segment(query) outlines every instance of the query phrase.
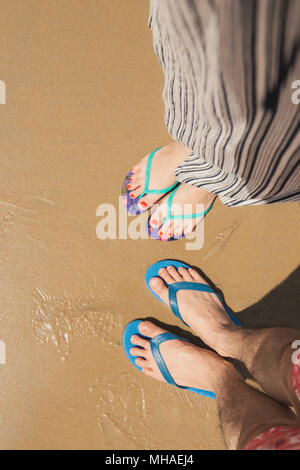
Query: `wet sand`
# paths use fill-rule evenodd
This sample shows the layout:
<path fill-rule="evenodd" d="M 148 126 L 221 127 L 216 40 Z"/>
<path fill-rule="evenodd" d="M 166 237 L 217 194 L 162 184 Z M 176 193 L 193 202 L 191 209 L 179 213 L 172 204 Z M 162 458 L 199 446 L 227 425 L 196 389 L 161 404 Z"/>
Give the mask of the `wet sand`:
<path fill-rule="evenodd" d="M 0 78 L 7 85 L 7 104 L 0 105 L 1 127 L 0 220 L 0 340 L 5 341 L 7 350 L 6 365 L 0 365 L 0 447 L 7 449 L 225 449 L 220 429 L 216 402 L 180 391 L 141 375 L 128 363 L 122 350 L 121 337 L 124 326 L 133 318 L 153 316 L 168 324 L 180 325 L 165 307 L 158 303 L 146 290 L 143 278 L 145 269 L 154 262 L 163 258 L 181 259 L 201 268 L 224 292 L 227 301 L 245 326 L 287 325 L 300 327 L 299 313 L 299 203 L 294 203 L 245 208 L 226 208 L 218 201 L 206 219 L 204 249 L 186 252 L 184 240 L 168 244 L 150 240 L 99 240 L 96 236 L 96 208 L 102 203 L 118 204 L 119 191 L 124 177 L 130 167 L 152 149 L 171 141 L 164 126 L 161 94 L 163 77 L 152 47 L 152 36 L 147 27 L 148 2 L 137 0 L 42 1 L 30 0 L 23 2 L 11 0 L 1 6 L 0 26 L 1 32 Z"/>

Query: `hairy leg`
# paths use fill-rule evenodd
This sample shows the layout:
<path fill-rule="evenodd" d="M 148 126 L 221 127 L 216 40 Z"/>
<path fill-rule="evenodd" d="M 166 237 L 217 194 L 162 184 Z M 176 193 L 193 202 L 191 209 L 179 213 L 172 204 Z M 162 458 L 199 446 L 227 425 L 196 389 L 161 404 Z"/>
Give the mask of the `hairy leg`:
<path fill-rule="evenodd" d="M 239 449 L 243 449 L 247 442 L 261 433 L 270 429 L 275 426 L 296 426 L 297 422 L 294 414 L 288 407 L 281 404 L 262 393 L 249 386 L 245 383 L 240 375 L 232 365 L 228 363 L 228 369 L 223 369 L 223 374 L 219 376 L 217 381 L 214 386 L 219 405 L 221 422 L 225 438 L 228 448 L 232 450 Z"/>
<path fill-rule="evenodd" d="M 226 350 L 226 355 L 234 358 L 244 363 L 254 378 L 272 398 L 285 404 L 294 406 L 297 413 L 299 413 L 299 403 L 292 385 L 291 377 L 293 350 L 292 345 L 295 340 L 300 340 L 300 331 L 288 328 L 274 327 L 276 328 L 265 328 L 257 330 L 248 330 L 244 329 L 236 330 L 228 335 L 224 344 L 224 353 Z"/>

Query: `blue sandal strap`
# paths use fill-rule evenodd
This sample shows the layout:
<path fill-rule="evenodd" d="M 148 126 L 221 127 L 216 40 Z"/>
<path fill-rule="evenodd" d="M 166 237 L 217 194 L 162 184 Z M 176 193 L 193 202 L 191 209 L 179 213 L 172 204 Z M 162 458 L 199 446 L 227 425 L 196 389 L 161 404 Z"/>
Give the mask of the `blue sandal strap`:
<path fill-rule="evenodd" d="M 167 214 L 163 221 L 164 224 L 167 220 L 175 220 L 192 219 L 201 217 L 208 213 L 211 208 L 213 204 L 212 202 L 207 209 L 199 213 L 187 214 L 181 214 L 173 215 L 171 214 L 172 208 L 173 199 L 176 192 L 179 189 L 179 185 L 178 187 L 174 189 L 171 193 L 168 198 L 167 205 Z"/>
<path fill-rule="evenodd" d="M 224 303 L 222 298 L 213 288 L 206 284 L 199 283 L 193 282 L 176 282 L 176 283 L 169 285 L 169 303 L 171 308 L 173 312 L 185 325 L 189 326 L 183 319 L 179 311 L 178 303 L 177 298 L 177 292 L 180 290 L 190 290 L 204 292 L 208 292 L 217 295 L 223 305 L 225 310 L 231 319 L 236 325 L 240 326 L 240 324 Z"/>
<path fill-rule="evenodd" d="M 177 182 L 170 186 L 166 188 L 160 189 L 162 190 L 149 189 L 150 173 L 151 171 L 152 161 L 155 154 L 161 147 L 159 147 L 152 151 L 148 158 L 145 176 L 144 190 L 143 193 L 137 198 L 139 199 L 146 195 L 147 194 L 164 194 L 168 192 L 180 184 Z"/>
<path fill-rule="evenodd" d="M 163 333 L 158 335 L 150 340 L 150 344 L 153 357 L 162 375 L 167 383 L 171 384 L 183 389 L 188 388 L 177 384 L 172 377 L 170 373 L 160 352 L 160 344 L 164 343 L 164 342 L 176 339 L 182 340 L 190 342 L 190 340 L 178 336 L 170 332 Z"/>

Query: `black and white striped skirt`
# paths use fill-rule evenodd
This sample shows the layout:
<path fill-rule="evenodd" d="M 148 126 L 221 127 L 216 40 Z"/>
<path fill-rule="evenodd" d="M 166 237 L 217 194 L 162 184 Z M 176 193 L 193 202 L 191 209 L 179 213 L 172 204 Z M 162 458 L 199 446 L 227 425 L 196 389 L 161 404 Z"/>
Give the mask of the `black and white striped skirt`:
<path fill-rule="evenodd" d="M 165 122 L 171 137 L 191 149 L 191 155 L 176 169 L 176 177 L 179 182 L 195 185 L 218 195 L 223 203 L 229 206 L 251 205 L 300 200 L 300 159 L 299 140 L 300 88 L 297 95 L 297 79 L 300 86 L 299 48 L 300 44 L 300 0 L 151 0 L 149 23 L 153 33 L 154 47 L 165 75 L 163 95 L 165 106 Z"/>

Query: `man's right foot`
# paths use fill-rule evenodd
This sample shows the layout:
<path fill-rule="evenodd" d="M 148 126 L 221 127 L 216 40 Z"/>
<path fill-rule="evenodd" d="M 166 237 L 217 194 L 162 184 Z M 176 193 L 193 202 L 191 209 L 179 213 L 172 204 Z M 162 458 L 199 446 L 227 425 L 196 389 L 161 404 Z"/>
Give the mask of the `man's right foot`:
<path fill-rule="evenodd" d="M 191 154 L 191 150 L 177 142 L 173 141 L 156 152 L 153 159 L 151 168 L 149 184 L 149 189 L 154 189 L 158 190 L 166 188 L 176 183 L 175 172 L 176 168 L 180 164 Z M 144 190 L 146 168 L 149 155 L 146 155 L 141 161 L 134 166 L 131 170 L 133 174 L 127 187 L 130 192 L 131 199 L 134 199 L 140 196 Z M 163 194 L 147 194 L 138 201 L 139 208 L 143 211 L 147 210 L 161 198 Z"/>
<path fill-rule="evenodd" d="M 183 319 L 206 344 L 217 352 L 222 356 L 228 356 L 232 334 L 242 329 L 235 325 L 225 310 L 223 305 L 216 294 L 200 291 L 182 290 L 177 293 L 178 308 Z M 164 281 L 170 285 L 179 282 L 193 282 L 207 284 L 206 280 L 195 270 L 192 268 L 187 269 L 183 267 L 177 269 L 171 265 L 166 268 L 162 268 L 159 272 L 159 277 L 153 277 L 150 281 L 150 287 L 162 300 L 165 304 L 169 306 L 169 297 L 168 288 Z"/>

